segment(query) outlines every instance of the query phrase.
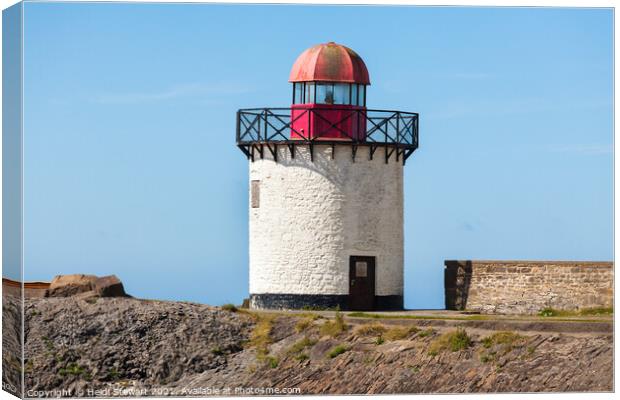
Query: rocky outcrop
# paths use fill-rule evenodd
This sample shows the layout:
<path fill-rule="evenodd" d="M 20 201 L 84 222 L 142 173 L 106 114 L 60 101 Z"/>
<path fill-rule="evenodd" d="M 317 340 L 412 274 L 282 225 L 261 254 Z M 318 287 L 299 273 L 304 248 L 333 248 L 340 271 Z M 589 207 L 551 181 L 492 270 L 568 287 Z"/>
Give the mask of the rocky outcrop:
<path fill-rule="evenodd" d="M 3 291 L 2 302 L 2 374 L 3 389 L 17 396 L 21 395 L 22 389 L 21 381 L 22 359 L 22 355 L 21 336 L 23 319 L 22 318 L 21 296 L 18 297 Z"/>
<path fill-rule="evenodd" d="M 103 297 L 122 297 L 126 296 L 122 282 L 114 275 L 99 277 L 94 275 L 74 274 L 69 275 L 61 275 L 54 277 L 46 293 L 46 297 L 69 297 L 79 295 L 85 297 L 90 297 L 94 296 Z"/>
<path fill-rule="evenodd" d="M 138 300 L 130 298 L 92 298 L 71 297 L 61 298 L 27 299 L 25 308 L 26 320 L 25 332 L 26 340 L 25 378 L 27 390 L 41 391 L 59 389 L 70 390 L 74 392 L 91 388 L 104 388 L 119 382 L 134 382 L 140 387 L 152 388 L 169 385 L 185 376 L 223 367 L 231 354 L 242 350 L 241 343 L 247 339 L 251 324 L 250 318 L 209 306 L 191 303 Z"/>
<path fill-rule="evenodd" d="M 428 393 L 576 391 L 612 391 L 612 334 L 600 332 L 586 333 L 540 332 L 536 331 L 516 332 L 519 340 L 507 346 L 489 343 L 487 338 L 495 332 L 480 326 L 466 328 L 471 341 L 467 348 L 430 353 L 431 347 L 456 326 L 416 320 L 388 321 L 408 329 L 406 334 L 379 340 L 376 335 L 361 334 L 355 326 L 331 336 L 324 332 L 325 317 L 287 314 L 255 314 L 192 303 L 139 300 L 131 298 L 89 297 L 26 298 L 25 317 L 25 389 L 33 395 L 52 396 L 62 389 L 65 396 L 171 395 L 248 394 Z M 344 323 L 358 326 L 368 322 L 349 317 Z M 258 334 L 268 335 L 257 341 Z"/>

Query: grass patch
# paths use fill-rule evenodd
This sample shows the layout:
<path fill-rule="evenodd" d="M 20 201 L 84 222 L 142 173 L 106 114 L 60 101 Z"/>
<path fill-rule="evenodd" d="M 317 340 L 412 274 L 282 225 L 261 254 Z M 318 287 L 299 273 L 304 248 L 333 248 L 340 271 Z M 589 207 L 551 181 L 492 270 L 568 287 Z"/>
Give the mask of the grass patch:
<path fill-rule="evenodd" d="M 531 357 L 533 355 L 535 351 L 535 347 L 532 346 L 528 346 L 526 350 L 527 357 Z"/>
<path fill-rule="evenodd" d="M 341 313 L 337 312 L 333 321 L 332 320 L 328 320 L 321 326 L 320 331 L 321 335 L 335 337 L 339 335 L 348 329 L 348 326 L 344 323 L 344 319 Z"/>
<path fill-rule="evenodd" d="M 523 315 L 510 316 L 508 317 L 504 316 L 500 318 L 496 315 L 481 315 L 477 314 L 473 315 L 457 316 L 440 316 L 418 315 L 396 315 L 378 314 L 362 312 L 353 312 L 347 314 L 348 317 L 357 318 L 388 319 L 428 320 L 478 321 L 508 320 L 523 321 L 540 321 L 539 316 Z M 613 315 L 613 308 L 604 309 L 597 310 L 595 309 L 584 309 L 577 312 L 571 312 L 565 313 L 554 310 L 556 314 L 552 315 L 558 317 L 553 321 L 564 322 L 576 322 L 571 317 L 603 316 L 608 315 Z M 601 323 L 602 321 L 595 319 L 588 319 L 584 318 L 577 322 L 596 322 Z M 597 315 L 592 313 L 598 312 Z"/>
<path fill-rule="evenodd" d="M 425 337 L 433 335 L 435 331 L 433 328 L 429 328 L 424 330 L 423 330 L 418 333 L 418 337 L 424 338 Z"/>
<path fill-rule="evenodd" d="M 481 342 L 484 348 L 490 348 L 495 345 L 501 345 L 504 347 L 514 348 L 515 345 L 523 343 L 526 337 L 513 332 L 508 331 L 504 331 L 495 333 L 490 336 L 483 338 Z"/>
<path fill-rule="evenodd" d="M 116 367 L 113 367 L 115 368 L 110 369 L 106 375 L 106 379 L 109 380 L 115 381 L 116 380 L 119 378 L 120 374 Z"/>
<path fill-rule="evenodd" d="M 461 328 L 458 328 L 454 331 L 448 332 L 443 334 L 432 343 L 429 348 L 429 355 L 434 356 L 443 351 L 449 350 L 454 352 L 466 349 L 471 345 L 471 338 L 467 334 L 465 330 Z"/>
<path fill-rule="evenodd" d="M 360 325 L 356 330 L 356 334 L 363 336 L 377 336 L 376 344 L 381 344 L 386 341 L 402 340 L 420 331 L 417 327 L 413 326 L 409 327 L 402 327 L 398 326 L 389 328 L 381 324 L 376 323 Z"/>
<path fill-rule="evenodd" d="M 391 341 L 398 340 L 402 340 L 406 338 L 415 333 L 419 332 L 419 328 L 414 326 L 409 327 L 394 327 L 385 332 L 383 336 L 386 340 Z"/>
<path fill-rule="evenodd" d="M 238 310 L 238 309 L 234 304 L 228 303 L 221 306 L 221 308 L 222 310 L 232 312 L 237 312 Z"/>
<path fill-rule="evenodd" d="M 483 364 L 491 361 L 496 361 L 498 356 L 505 355 L 512 351 L 515 347 L 520 346 L 525 344 L 527 339 L 526 337 L 510 331 L 505 331 L 501 332 L 498 332 L 483 338 L 481 341 L 483 347 L 487 351 L 481 351 L 480 356 L 480 360 Z"/>
<path fill-rule="evenodd" d="M 417 366 L 410 365 L 408 366 L 412 373 L 416 374 L 420 372 L 420 368 L 421 367 Z"/>
<path fill-rule="evenodd" d="M 306 347 L 310 347 L 314 345 L 318 341 L 308 338 L 310 337 L 304 337 L 304 338 L 300 340 L 294 344 L 288 349 L 287 353 L 290 354 L 297 354 L 302 352 Z"/>
<path fill-rule="evenodd" d="M 305 319 L 298 320 L 298 321 L 295 326 L 295 331 L 298 333 L 304 332 L 306 330 L 313 324 L 313 320 L 304 318 Z"/>
<path fill-rule="evenodd" d="M 417 315 L 402 315 L 381 314 L 362 312 L 352 312 L 347 314 L 348 317 L 359 318 L 386 319 L 402 319 L 425 320 L 490 320 L 494 319 L 490 316 L 484 315 L 475 314 L 477 315 L 457 316 L 439 316 Z"/>
<path fill-rule="evenodd" d="M 59 374 L 62 376 L 72 375 L 77 376 L 82 376 L 83 378 L 88 380 L 90 374 L 88 374 L 84 368 L 76 363 L 69 363 L 66 367 L 59 370 Z"/>
<path fill-rule="evenodd" d="M 339 306 L 333 307 L 328 307 L 314 306 L 306 305 L 301 308 L 302 310 L 311 311 L 340 311 L 340 307 Z"/>
<path fill-rule="evenodd" d="M 538 316 L 543 317 L 569 317 L 592 316 L 613 316 L 613 307 L 605 307 L 585 308 L 577 310 L 560 310 L 549 307 L 546 307 L 539 311 Z"/>
<path fill-rule="evenodd" d="M 216 348 L 211 349 L 211 353 L 214 355 L 218 356 L 223 354 L 223 350 L 219 347 L 214 347 Z"/>
<path fill-rule="evenodd" d="M 297 333 L 303 332 L 312 326 L 314 322 L 319 319 L 324 318 L 320 315 L 315 313 L 300 313 L 296 315 L 300 318 L 296 324 L 295 329 Z"/>
<path fill-rule="evenodd" d="M 46 336 L 43 336 L 42 339 L 44 343 L 46 348 L 48 351 L 52 351 L 55 349 L 54 346 L 53 342 Z"/>
<path fill-rule="evenodd" d="M 270 356 L 266 358 L 267 364 L 268 364 L 270 368 L 277 368 L 278 364 L 279 366 L 279 361 L 277 357 Z"/>
<path fill-rule="evenodd" d="M 301 354 L 297 354 L 294 358 L 299 361 L 304 361 L 309 359 L 309 356 L 305 353 L 299 353 Z"/>
<path fill-rule="evenodd" d="M 256 347 L 257 357 L 260 360 L 266 360 L 269 351 L 268 348 L 272 341 L 271 336 L 271 331 L 273 327 L 273 323 L 275 316 L 267 314 L 255 314 L 256 324 L 247 345 Z"/>
<path fill-rule="evenodd" d="M 369 323 L 360 326 L 356 328 L 355 333 L 360 336 L 377 336 L 381 335 L 387 331 L 387 329 L 384 325 L 377 323 Z"/>
<path fill-rule="evenodd" d="M 613 316 L 613 307 L 596 307 L 594 308 L 586 308 L 579 310 L 579 315 L 584 316 Z"/>
<path fill-rule="evenodd" d="M 327 357 L 331 358 L 332 359 L 343 353 L 347 352 L 349 349 L 348 347 L 342 344 L 341 344 L 334 347 L 327 353 Z"/>

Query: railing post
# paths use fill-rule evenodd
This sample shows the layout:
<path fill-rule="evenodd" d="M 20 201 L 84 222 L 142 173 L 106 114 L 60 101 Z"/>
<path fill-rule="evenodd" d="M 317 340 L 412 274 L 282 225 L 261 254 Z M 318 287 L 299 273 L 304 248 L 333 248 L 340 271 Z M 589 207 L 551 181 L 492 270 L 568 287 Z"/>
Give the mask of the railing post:
<path fill-rule="evenodd" d="M 261 121 L 260 121 L 262 113 L 258 112 L 255 117 L 255 121 L 257 122 L 257 141 L 260 141 L 261 133 Z"/>
<path fill-rule="evenodd" d="M 237 119 L 236 122 L 236 140 L 238 144 L 240 141 L 240 115 L 241 111 L 239 109 L 236 114 Z"/>
<path fill-rule="evenodd" d="M 264 136 L 265 140 L 267 140 L 268 132 L 268 126 L 267 122 L 268 114 L 268 109 L 264 109 Z"/>
<path fill-rule="evenodd" d="M 400 143 L 400 112 L 396 112 L 396 161 L 399 161 Z"/>
<path fill-rule="evenodd" d="M 389 119 L 385 121 L 384 126 L 384 142 L 385 158 L 385 162 L 387 165 L 389 160 L 388 147 L 388 121 Z"/>
<path fill-rule="evenodd" d="M 362 110 L 358 109 L 356 111 L 357 115 L 356 128 L 356 135 L 359 139 L 360 138 L 360 136 L 365 143 L 367 139 L 366 134 L 366 130 L 364 129 L 363 133 L 362 130 L 362 126 L 360 122 L 361 111 Z"/>

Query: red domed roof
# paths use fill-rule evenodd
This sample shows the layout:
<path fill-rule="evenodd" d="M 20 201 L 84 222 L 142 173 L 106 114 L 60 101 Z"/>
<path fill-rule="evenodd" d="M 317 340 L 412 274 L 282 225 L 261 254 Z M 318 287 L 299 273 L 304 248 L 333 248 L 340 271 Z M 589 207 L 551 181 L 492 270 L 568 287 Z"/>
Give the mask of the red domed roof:
<path fill-rule="evenodd" d="M 364 62 L 359 55 L 348 47 L 332 42 L 321 44 L 314 46 L 304 51 L 296 60 L 290 73 L 289 82 L 326 81 L 365 84 L 370 84 L 368 71 Z"/>

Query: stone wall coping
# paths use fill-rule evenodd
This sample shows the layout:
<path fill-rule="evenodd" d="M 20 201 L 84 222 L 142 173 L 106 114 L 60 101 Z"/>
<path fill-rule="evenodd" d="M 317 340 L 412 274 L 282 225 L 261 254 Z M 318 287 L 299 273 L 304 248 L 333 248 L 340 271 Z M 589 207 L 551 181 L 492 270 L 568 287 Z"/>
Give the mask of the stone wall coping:
<path fill-rule="evenodd" d="M 522 265 L 548 265 L 571 266 L 595 266 L 606 267 L 613 266 L 613 261 L 558 261 L 542 260 L 538 261 L 534 260 L 445 260 L 444 263 L 447 267 L 448 264 L 462 264 L 471 263 L 472 265 L 481 264 L 511 265 L 517 264 Z"/>

